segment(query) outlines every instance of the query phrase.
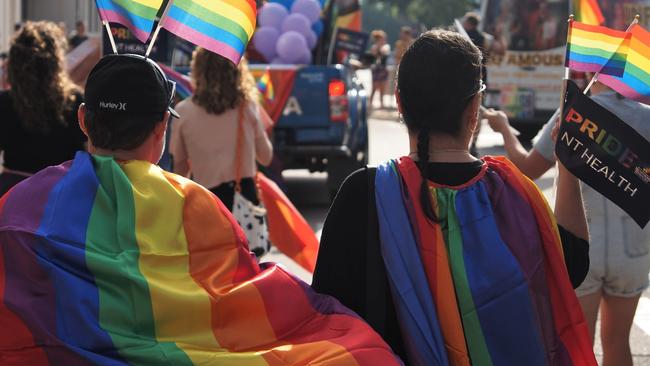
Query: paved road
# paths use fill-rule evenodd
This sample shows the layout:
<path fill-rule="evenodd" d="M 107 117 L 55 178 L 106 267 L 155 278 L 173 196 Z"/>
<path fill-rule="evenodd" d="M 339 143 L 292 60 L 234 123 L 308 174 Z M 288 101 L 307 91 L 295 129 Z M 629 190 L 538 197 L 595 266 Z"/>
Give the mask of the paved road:
<path fill-rule="evenodd" d="M 328 208 L 329 202 L 325 183 L 326 175 L 322 173 L 311 174 L 306 171 L 289 171 L 284 173 L 290 192 L 290 197 L 294 203 L 302 212 L 319 236 Z M 395 121 L 392 113 L 376 113 L 375 116 L 387 119 L 370 119 L 370 164 L 377 164 L 389 158 L 408 154 L 408 139 L 405 127 Z M 650 291 L 646 291 L 640 302 L 635 318 L 631 336 L 633 353 L 635 357 L 634 366 L 650 366 Z M 486 126 L 482 130 L 478 142 L 479 152 L 483 154 L 500 155 L 504 154 L 501 137 Z M 312 276 L 280 253 L 274 252 L 263 259 L 281 263 L 309 284 Z M 553 181 L 555 174 L 554 170 L 548 172 L 536 182 L 544 192 L 549 202 L 553 202 Z M 602 351 L 599 340 L 596 345 L 596 353 L 600 359 Z"/>

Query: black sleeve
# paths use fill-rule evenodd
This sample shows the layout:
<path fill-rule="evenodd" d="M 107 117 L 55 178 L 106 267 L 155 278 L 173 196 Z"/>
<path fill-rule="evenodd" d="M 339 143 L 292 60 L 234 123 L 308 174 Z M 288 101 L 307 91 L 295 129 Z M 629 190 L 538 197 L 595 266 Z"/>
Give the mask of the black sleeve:
<path fill-rule="evenodd" d="M 367 236 L 366 220 L 368 213 L 368 204 L 367 169 L 362 169 L 352 174 L 344 181 L 331 206 L 324 223 L 317 262 L 313 277 L 312 286 L 317 292 L 330 295 L 336 298 L 344 305 L 359 314 L 363 314 L 365 303 L 365 277 L 366 263 L 365 259 Z"/>
<path fill-rule="evenodd" d="M 573 287 L 576 288 L 584 281 L 588 272 L 590 263 L 589 256 L 589 245 L 588 241 L 578 237 L 561 226 L 558 225 L 566 267 Z"/>

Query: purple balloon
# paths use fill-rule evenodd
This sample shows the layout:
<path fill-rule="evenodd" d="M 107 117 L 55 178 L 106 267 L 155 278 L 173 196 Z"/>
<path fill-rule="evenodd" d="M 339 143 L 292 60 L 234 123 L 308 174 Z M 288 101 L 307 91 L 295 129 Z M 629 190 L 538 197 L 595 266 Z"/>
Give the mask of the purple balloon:
<path fill-rule="evenodd" d="M 296 64 L 311 64 L 312 60 L 312 53 L 308 49 L 304 49 L 298 60 L 295 61 Z"/>
<path fill-rule="evenodd" d="M 289 63 L 285 61 L 281 58 L 279 57 L 275 57 L 271 62 L 271 64 L 280 65 L 287 64 Z"/>
<path fill-rule="evenodd" d="M 276 49 L 277 53 L 282 59 L 288 63 L 296 63 L 303 55 L 304 50 L 308 50 L 307 43 L 303 35 L 294 31 L 290 31 L 281 35 L 278 40 Z"/>
<path fill-rule="evenodd" d="M 312 50 L 315 48 L 317 41 L 318 38 L 315 32 L 314 31 L 310 31 L 307 35 L 306 39 L 307 43 L 309 49 Z"/>
<path fill-rule="evenodd" d="M 263 27 L 274 27 L 279 31 L 283 22 L 288 15 L 288 11 L 283 5 L 276 3 L 266 3 L 259 11 L 259 25 Z"/>
<path fill-rule="evenodd" d="M 315 23 L 320 19 L 322 10 L 320 2 L 316 0 L 295 0 L 291 8 L 291 12 L 295 14 L 301 14 L 306 16 L 311 24 Z"/>
<path fill-rule="evenodd" d="M 282 24 L 282 33 L 286 33 L 290 31 L 294 31 L 299 33 L 306 38 L 308 33 L 311 32 L 311 24 L 308 19 L 308 18 L 301 14 L 291 14 L 285 18 Z"/>
<path fill-rule="evenodd" d="M 278 39 L 280 35 L 278 30 L 276 28 L 269 26 L 264 26 L 257 29 L 254 34 L 252 41 L 255 48 L 258 52 L 264 56 L 267 61 L 272 60 L 277 54 L 276 50 L 276 46 Z"/>

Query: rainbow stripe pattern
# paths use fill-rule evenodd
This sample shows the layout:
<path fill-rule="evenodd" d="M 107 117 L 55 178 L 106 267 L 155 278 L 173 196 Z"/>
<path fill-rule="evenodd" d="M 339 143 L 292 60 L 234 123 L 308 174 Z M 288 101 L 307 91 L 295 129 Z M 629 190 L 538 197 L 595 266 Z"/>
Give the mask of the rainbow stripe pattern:
<path fill-rule="evenodd" d="M 163 4 L 163 0 L 96 0 L 96 4 L 100 14 L 100 18 L 104 21 L 118 23 L 127 27 L 137 39 L 144 43 L 148 40 L 149 36 L 153 29 L 158 12 Z"/>
<path fill-rule="evenodd" d="M 621 46 L 622 52 L 627 52 L 623 75 L 618 75 L 612 74 L 599 76 L 599 81 L 607 85 L 626 97 L 650 105 L 650 32 L 637 24 L 630 29 L 630 38 L 628 43 Z"/>
<path fill-rule="evenodd" d="M 170 0 L 170 4 L 167 12 L 161 21 L 162 26 L 171 32 L 197 45 L 220 55 L 238 64 L 255 29 L 256 23 L 256 5 L 254 0 Z"/>
<path fill-rule="evenodd" d="M 605 18 L 601 10 L 597 0 L 574 0 L 574 9 L 576 16 L 576 20 L 586 24 L 593 25 L 601 25 L 605 22 Z"/>
<path fill-rule="evenodd" d="M 275 99 L 275 95 L 270 70 L 266 70 L 262 75 L 257 81 L 257 87 L 260 92 L 262 98 L 261 102 L 262 104 L 266 102 L 271 102 Z"/>
<path fill-rule="evenodd" d="M 378 218 L 382 254 L 410 364 L 467 366 L 476 365 L 596 365 L 585 321 L 565 268 L 559 235 L 554 217 L 537 187 L 504 158 L 485 157 L 483 171 L 464 186 L 452 187 L 430 184 L 431 194 L 439 222 L 425 219 L 419 199 L 421 177 L 418 167 L 407 157 L 378 166 L 375 180 Z"/>
<path fill-rule="evenodd" d="M 247 249 L 244 234 L 227 210 L 214 195 L 196 184 L 143 161 L 116 162 L 113 158 L 93 156 L 81 151 L 72 162 L 46 169 L 15 187 L 0 200 L 0 362 L 3 366 L 34 365 L 305 365 L 397 365 L 401 363 L 372 329 L 333 298 L 316 294 L 307 285 L 273 264 L 258 265 Z"/>
<path fill-rule="evenodd" d="M 577 71 L 590 72 L 622 76 L 624 72 L 630 38 L 629 32 L 618 31 L 602 26 L 589 25 L 574 21 L 570 23 L 569 38 L 567 45 L 566 66 Z"/>
<path fill-rule="evenodd" d="M 189 77 L 175 70 L 168 66 L 161 63 L 158 64 L 166 75 L 168 79 L 174 81 L 176 84 L 176 95 L 181 99 L 185 99 L 189 97 L 193 94 L 193 88 Z"/>

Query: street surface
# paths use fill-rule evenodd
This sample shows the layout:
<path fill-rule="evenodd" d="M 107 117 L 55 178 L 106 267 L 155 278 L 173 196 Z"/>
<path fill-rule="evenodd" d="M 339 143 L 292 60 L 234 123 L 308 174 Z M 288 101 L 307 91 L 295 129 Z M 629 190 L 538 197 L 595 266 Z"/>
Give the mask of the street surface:
<path fill-rule="evenodd" d="M 290 191 L 289 195 L 292 201 L 309 222 L 319 237 L 329 205 L 328 195 L 325 183 L 326 173 L 311 174 L 307 171 L 285 171 L 284 176 Z M 369 122 L 370 139 L 369 154 L 370 164 L 375 165 L 390 158 L 406 155 L 409 151 L 407 134 L 405 126 L 396 122 L 396 113 L 379 111 L 373 114 L 373 118 Z M 634 325 L 631 334 L 631 340 L 635 366 L 650 366 L 650 291 L 646 291 L 641 299 L 634 321 Z M 478 141 L 478 146 L 480 154 L 499 155 L 505 154 L 501 136 L 493 132 L 486 124 L 482 129 Z M 286 257 L 274 250 L 268 255 L 264 257 L 262 261 L 272 261 L 280 263 L 308 283 L 311 283 L 311 275 Z M 551 203 L 554 199 L 553 186 L 555 171 L 550 170 L 536 182 Z M 597 356 L 600 362 L 602 355 L 602 350 L 598 339 L 595 350 Z"/>

